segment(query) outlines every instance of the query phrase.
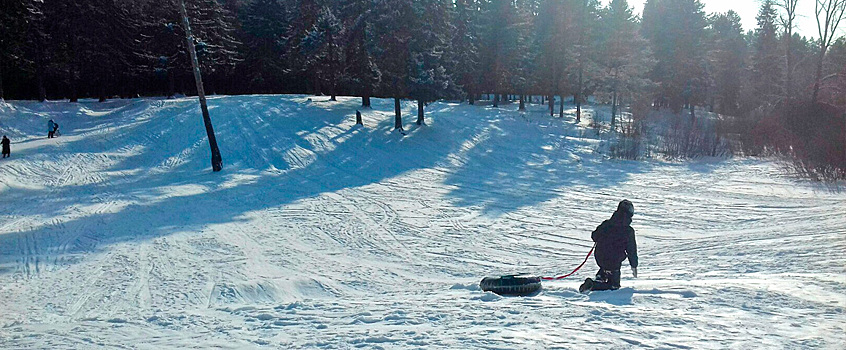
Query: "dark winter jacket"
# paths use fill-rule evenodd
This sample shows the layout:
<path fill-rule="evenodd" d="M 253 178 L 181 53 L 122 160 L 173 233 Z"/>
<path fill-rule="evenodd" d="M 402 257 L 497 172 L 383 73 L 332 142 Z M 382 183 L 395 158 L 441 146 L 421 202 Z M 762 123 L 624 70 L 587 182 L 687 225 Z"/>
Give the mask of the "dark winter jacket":
<path fill-rule="evenodd" d="M 1 142 L 0 143 L 2 143 L 2 152 L 3 154 L 10 153 L 10 141 L 8 138 L 4 137 L 3 137 Z"/>
<path fill-rule="evenodd" d="M 636 268 L 638 264 L 637 249 L 634 229 L 630 226 L 632 221 L 631 216 L 620 211 L 616 211 L 609 220 L 605 221 L 596 228 L 592 233 L 592 239 L 596 244 L 595 253 L 594 253 L 596 261 L 600 268 L 604 270 L 619 270 L 623 261 L 628 258 L 630 266 Z"/>

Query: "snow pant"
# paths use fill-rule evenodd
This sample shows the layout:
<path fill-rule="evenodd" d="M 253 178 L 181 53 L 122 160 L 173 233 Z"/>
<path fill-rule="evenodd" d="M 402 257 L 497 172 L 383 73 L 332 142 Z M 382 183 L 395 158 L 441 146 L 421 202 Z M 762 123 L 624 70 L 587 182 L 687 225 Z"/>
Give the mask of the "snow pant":
<path fill-rule="evenodd" d="M 621 270 L 606 270 L 600 269 L 597 273 L 591 290 L 615 290 L 620 288 L 621 274 Z"/>
<path fill-rule="evenodd" d="M 53 138 L 54 136 L 54 131 L 48 131 L 48 138 Z"/>

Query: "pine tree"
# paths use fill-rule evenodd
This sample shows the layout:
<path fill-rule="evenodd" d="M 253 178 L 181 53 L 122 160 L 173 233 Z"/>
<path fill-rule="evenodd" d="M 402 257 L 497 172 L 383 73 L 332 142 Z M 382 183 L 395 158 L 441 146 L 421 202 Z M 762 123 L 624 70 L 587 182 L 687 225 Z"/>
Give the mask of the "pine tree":
<path fill-rule="evenodd" d="M 226 76 L 232 74 L 236 65 L 243 60 L 240 52 L 242 43 L 237 40 L 238 23 L 237 18 L 233 13 L 217 0 L 191 0 L 186 2 L 188 13 L 192 20 L 192 29 L 197 40 L 198 53 L 201 66 L 206 77 L 206 89 L 213 94 L 219 89 L 225 92 L 227 87 L 222 85 Z"/>
<path fill-rule="evenodd" d="M 610 91 L 612 107 L 611 120 L 612 130 L 616 124 L 617 109 L 622 96 L 631 100 L 636 99 L 636 95 L 648 92 L 651 82 L 646 76 L 649 69 L 654 63 L 648 43 L 640 34 L 639 27 L 635 17 L 626 0 L 613 0 L 605 9 L 602 14 L 600 35 L 598 46 L 602 49 L 598 54 L 598 63 L 604 70 L 604 86 Z"/>
<path fill-rule="evenodd" d="M 778 40 L 776 30 L 776 11 L 772 0 L 765 0 L 762 4 L 757 17 L 758 26 L 755 31 L 754 53 L 752 59 L 752 88 L 758 101 L 752 105 L 759 106 L 768 103 L 774 103 L 781 97 L 782 67 Z"/>
<path fill-rule="evenodd" d="M 564 57 L 567 49 L 565 31 L 566 33 L 565 22 L 562 17 L 565 13 L 562 0 L 545 0 L 540 5 L 540 9 L 535 24 L 535 32 L 532 50 L 535 54 L 535 84 L 537 89 L 549 97 L 549 112 L 550 116 L 554 115 L 554 100 L 553 96 L 561 93 L 562 85 L 562 76 L 566 70 Z"/>
<path fill-rule="evenodd" d="M 412 6 L 415 22 L 408 24 L 413 26 L 413 34 L 409 41 L 410 59 L 407 72 L 408 80 L 409 97 L 418 100 L 418 114 L 417 125 L 422 125 L 424 121 L 424 104 L 439 99 L 449 94 L 449 88 L 453 85 L 444 63 L 447 58 L 445 52 L 448 46 L 447 33 L 452 33 L 448 3 L 443 0 L 416 0 Z"/>
<path fill-rule="evenodd" d="M 515 69 L 519 64 L 519 57 L 518 52 L 521 35 L 520 27 L 525 24 L 520 21 L 520 17 L 511 0 L 491 0 L 482 6 L 483 30 L 481 37 L 482 46 L 481 55 L 482 66 L 485 72 L 482 76 L 483 84 L 495 94 L 494 107 L 498 107 L 500 96 L 510 92 L 515 73 Z"/>
<path fill-rule="evenodd" d="M 596 43 L 599 37 L 599 31 L 596 27 L 599 17 L 598 2 L 591 0 L 571 0 L 567 2 L 567 6 L 575 16 L 568 17 L 573 21 L 571 25 L 574 45 L 573 56 L 574 66 L 571 70 L 570 85 L 572 89 L 577 109 L 576 116 L 576 124 L 581 121 L 581 104 L 586 96 L 591 95 L 596 90 L 597 82 L 594 78 L 599 75 L 595 57 L 598 51 Z"/>
<path fill-rule="evenodd" d="M 219 89 L 224 91 L 235 88 L 224 85 L 227 76 L 233 75 L 237 65 L 244 60 L 241 53 L 244 46 L 238 39 L 239 32 L 238 19 L 234 13 L 215 0 L 186 0 L 185 3 L 195 41 L 195 47 L 203 75 L 206 92 L 216 93 Z M 144 63 L 139 67 L 154 72 L 168 81 L 167 96 L 174 96 L 177 81 L 193 81 L 190 58 L 186 52 L 184 40 L 185 36 L 179 8 L 178 1 L 154 1 L 146 3 L 142 11 L 146 15 L 142 25 L 143 39 L 138 40 L 143 47 L 141 55 Z"/>
<path fill-rule="evenodd" d="M 659 84 L 660 97 L 666 99 L 675 112 L 680 112 L 685 105 L 690 108 L 691 116 L 694 116 L 694 106 L 703 100 L 707 81 L 702 40 L 705 36 L 706 19 L 699 0 L 647 0 L 643 13 L 643 28 L 644 36 L 651 41 L 654 54 L 657 62 L 651 74 L 652 80 Z"/>
<path fill-rule="evenodd" d="M 335 101 L 340 74 L 342 74 L 341 65 L 344 61 L 342 49 L 344 32 L 341 22 L 329 6 L 323 6 L 312 29 L 307 31 L 300 45 L 305 67 L 314 75 L 321 86 L 326 86 L 331 96 L 330 100 Z"/>
<path fill-rule="evenodd" d="M 395 114 L 395 130 L 403 130 L 400 99 L 407 97 L 409 92 L 408 68 L 411 62 L 411 54 L 410 45 L 413 32 L 413 26 L 408 24 L 415 23 L 413 0 L 380 0 L 377 4 L 378 17 L 375 22 L 378 41 L 376 59 L 382 75 L 382 84 L 381 89 L 385 95 L 394 98 Z"/>
<path fill-rule="evenodd" d="M 479 91 L 477 86 L 479 82 L 479 70 L 478 68 L 480 60 L 479 55 L 479 1 L 475 0 L 455 0 L 454 14 L 450 17 L 453 19 L 454 34 L 451 41 L 452 45 L 451 51 L 455 61 L 452 71 L 457 84 L 461 86 L 468 100 L 469 104 L 474 104 L 476 95 Z"/>
<path fill-rule="evenodd" d="M 300 79 L 305 78 L 309 80 L 310 84 L 309 90 L 314 94 L 322 94 L 322 89 L 318 77 L 305 66 L 305 62 L 302 58 L 302 41 L 306 35 L 314 26 L 318 19 L 322 6 L 322 2 L 317 0 L 288 0 L 288 6 L 291 10 L 287 22 L 287 35 L 288 41 L 285 43 L 289 51 L 287 56 L 289 60 L 288 65 L 299 76 L 294 79 Z"/>
<path fill-rule="evenodd" d="M 341 4 L 341 13 L 346 31 L 346 45 L 344 49 L 344 55 L 346 60 L 344 77 L 347 84 L 352 85 L 352 90 L 362 98 L 362 107 L 371 108 L 370 98 L 381 82 L 382 77 L 374 55 L 376 45 L 373 24 L 376 17 L 374 10 L 375 5 L 374 0 L 344 0 Z"/>
<path fill-rule="evenodd" d="M 246 71 L 245 77 L 249 79 L 246 83 L 264 93 L 277 91 L 281 88 L 280 83 L 288 69 L 286 57 L 287 52 L 285 45 L 288 40 L 285 22 L 291 16 L 284 0 L 254 0 L 246 5 L 239 15 L 243 30 L 245 49 L 245 54 L 243 67 Z"/>
<path fill-rule="evenodd" d="M 28 2 L 23 0 L 0 0 L 0 6 L 3 10 L 0 14 L 0 33 L 4 33 L 0 37 L 0 102 L 4 100 L 3 77 L 3 73 L 11 69 L 21 69 L 19 61 L 22 57 L 26 43 L 26 35 L 27 23 L 33 20 L 32 8 Z"/>
<path fill-rule="evenodd" d="M 712 94 L 718 106 L 718 113 L 736 115 L 739 107 L 739 98 L 742 82 L 743 70 L 745 66 L 746 44 L 743 34 L 740 17 L 733 10 L 726 13 L 713 15 L 710 19 L 710 29 L 711 33 L 709 53 L 709 60 L 713 69 L 714 90 Z"/>
<path fill-rule="evenodd" d="M 514 22 L 511 28 L 514 42 L 513 57 L 511 72 L 509 82 L 510 92 L 519 94 L 520 103 L 519 110 L 524 112 L 525 108 L 525 96 L 530 88 L 534 85 L 534 76 L 531 71 L 534 65 L 535 55 L 531 49 L 532 45 L 531 31 L 534 26 L 535 15 L 532 11 L 532 2 L 524 0 L 515 2 L 516 6 L 514 13 Z"/>

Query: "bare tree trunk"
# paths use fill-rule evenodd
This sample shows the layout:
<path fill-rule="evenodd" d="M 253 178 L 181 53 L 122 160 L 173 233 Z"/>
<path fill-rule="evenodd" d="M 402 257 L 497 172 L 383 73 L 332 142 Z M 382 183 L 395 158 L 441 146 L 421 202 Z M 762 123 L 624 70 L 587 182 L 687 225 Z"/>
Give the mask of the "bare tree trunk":
<path fill-rule="evenodd" d="M 0 101 L 3 101 L 4 99 L 3 81 L 2 76 L 3 73 L 2 68 L 2 63 L 0 63 Z"/>
<path fill-rule="evenodd" d="M 815 4 L 816 22 L 817 20 L 819 39 L 819 53 L 812 98 L 812 102 L 817 102 L 822 76 L 822 69 L 826 52 L 836 35 L 838 26 L 843 18 L 846 11 L 846 0 L 816 0 Z"/>
<path fill-rule="evenodd" d="M 524 111 L 526 110 L 525 103 L 525 95 L 521 94 L 520 97 L 519 105 L 519 109 L 520 111 Z"/>
<path fill-rule="evenodd" d="M 78 102 L 78 92 L 77 85 L 78 83 L 75 77 L 75 73 L 71 72 L 72 76 L 70 80 L 71 88 L 71 95 L 69 101 L 69 102 L 74 103 Z"/>
<path fill-rule="evenodd" d="M 331 81 L 330 82 L 330 101 L 337 101 L 336 95 L 337 93 L 337 72 L 340 70 L 337 66 L 336 61 L 336 50 L 333 48 L 330 52 L 331 70 L 333 70 L 329 73 Z M 333 35 L 329 34 L 328 39 L 327 37 L 327 42 L 334 43 Z"/>
<path fill-rule="evenodd" d="M 578 87 L 576 95 L 574 96 L 576 104 L 576 123 L 580 123 L 581 119 L 581 105 L 583 85 L 583 66 L 581 60 L 581 55 L 580 53 L 579 64 Z"/>
<path fill-rule="evenodd" d="M 553 117 L 554 115 L 554 110 L 555 112 L 554 105 L 555 101 L 554 100 L 554 95 L 550 95 L 547 100 L 549 109 L 550 117 Z"/>
<path fill-rule="evenodd" d="M 169 80 L 168 85 L 167 98 L 173 98 L 175 95 L 175 79 L 174 74 L 171 68 L 168 68 L 168 78 Z"/>
<path fill-rule="evenodd" d="M 399 96 L 394 98 L 395 104 L 395 130 L 403 130 L 402 126 L 402 122 L 401 109 Z"/>
<path fill-rule="evenodd" d="M 423 101 L 418 99 L 418 117 L 416 123 L 418 125 L 423 125 L 425 121 L 424 120 L 424 105 Z"/>
<path fill-rule="evenodd" d="M 37 84 L 38 96 L 39 102 L 43 102 L 46 101 L 46 89 L 44 83 L 44 74 L 43 72 L 40 68 L 37 74 Z"/>
<path fill-rule="evenodd" d="M 185 8 L 184 0 L 180 0 L 180 9 L 186 37 L 186 45 L 190 55 L 200 104 L 211 151 L 211 159 L 212 167 L 215 172 L 222 170 L 222 158 L 217 143 L 209 113 L 205 96 L 202 79 L 196 52 L 194 45 L 194 38 L 192 34 L 186 8 Z"/>
<path fill-rule="evenodd" d="M 814 83 L 812 93 L 812 100 L 811 98 L 812 103 L 816 103 L 818 99 L 818 94 L 821 86 L 822 72 L 825 56 L 826 49 L 821 41 L 821 46 L 818 55 L 819 55 L 816 66 Z"/>
<path fill-rule="evenodd" d="M 614 131 L 615 129 L 616 123 L 617 101 L 617 94 L 616 85 L 615 87 L 612 94 L 612 101 L 611 122 L 611 130 Z"/>
<path fill-rule="evenodd" d="M 614 74 L 613 78 L 614 80 L 612 90 L 613 90 L 612 97 L 612 101 L 611 124 L 611 130 L 614 131 L 616 124 L 617 101 L 618 97 L 617 98 L 618 90 L 618 84 L 619 80 L 618 78 L 619 72 L 619 68 L 615 66 L 614 70 Z"/>
<path fill-rule="evenodd" d="M 580 123 L 581 119 L 581 99 L 580 97 L 576 97 L 576 123 Z"/>
<path fill-rule="evenodd" d="M 562 118 L 564 117 L 564 95 L 558 95 L 560 96 L 559 113 L 559 117 Z"/>
<path fill-rule="evenodd" d="M 499 106 L 500 96 L 499 94 L 494 94 L 493 107 L 497 107 Z"/>
<path fill-rule="evenodd" d="M 101 103 L 106 101 L 107 100 L 106 95 L 105 83 L 101 81 L 98 85 L 98 94 L 99 98 L 98 101 L 99 102 Z"/>
<path fill-rule="evenodd" d="M 784 91 L 785 97 L 789 99 L 793 98 L 792 89 L 792 42 L 793 22 L 796 16 L 796 7 L 799 0 L 782 0 L 782 4 L 781 4 L 785 11 L 786 17 L 782 17 L 782 24 L 785 28 L 786 44 L 786 59 L 785 82 Z"/>
<path fill-rule="evenodd" d="M 365 94 L 365 96 L 362 96 L 362 107 L 365 108 L 369 108 L 371 107 L 371 103 L 369 94 Z"/>
<path fill-rule="evenodd" d="M 820 49 L 819 56 L 817 64 L 814 83 L 812 97 L 812 103 L 816 103 L 818 99 L 818 94 L 820 89 L 823 65 L 825 57 L 825 49 Z"/>

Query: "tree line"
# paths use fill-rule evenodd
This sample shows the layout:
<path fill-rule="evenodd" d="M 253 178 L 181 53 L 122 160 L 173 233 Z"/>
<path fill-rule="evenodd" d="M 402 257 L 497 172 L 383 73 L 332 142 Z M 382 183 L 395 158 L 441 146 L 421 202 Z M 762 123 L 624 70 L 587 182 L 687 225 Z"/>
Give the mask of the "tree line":
<path fill-rule="evenodd" d="M 512 97 L 523 107 L 526 96 L 544 96 L 547 102 L 555 96 L 573 96 L 578 106 L 588 96 L 595 96 L 613 105 L 612 122 L 618 106 L 642 103 L 695 113 L 695 105 L 728 115 L 746 115 L 759 108 L 792 99 L 846 104 L 841 90 L 846 60 L 846 40 L 836 36 L 836 26 L 843 17 L 844 0 L 763 0 L 758 15 L 758 27 L 745 33 L 735 12 L 705 14 L 701 0 L 647 0 L 640 19 L 625 0 L 614 0 L 604 6 L 598 0 L 186 0 L 207 92 L 222 94 L 271 93 L 304 93 L 360 96 L 365 108 L 372 96 L 395 98 L 399 115 L 399 99 L 408 98 L 420 101 L 420 120 L 424 103 L 446 98 L 474 102 L 482 94 L 493 94 L 494 106 Z M 0 97 L 19 99 L 70 99 L 95 96 L 102 101 L 113 97 L 192 94 L 192 78 L 177 1 L 167 0 L 3 0 L 0 23 Z M 816 1 L 821 24 L 818 39 L 809 39 L 794 33 L 796 1 Z M 564 112 L 549 104 L 549 114 Z"/>

